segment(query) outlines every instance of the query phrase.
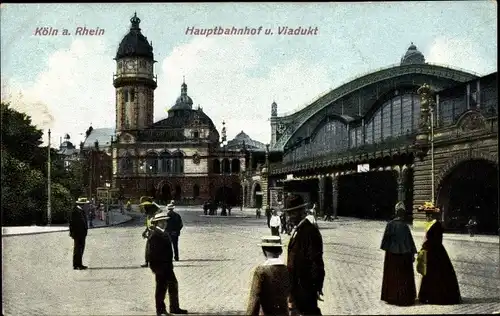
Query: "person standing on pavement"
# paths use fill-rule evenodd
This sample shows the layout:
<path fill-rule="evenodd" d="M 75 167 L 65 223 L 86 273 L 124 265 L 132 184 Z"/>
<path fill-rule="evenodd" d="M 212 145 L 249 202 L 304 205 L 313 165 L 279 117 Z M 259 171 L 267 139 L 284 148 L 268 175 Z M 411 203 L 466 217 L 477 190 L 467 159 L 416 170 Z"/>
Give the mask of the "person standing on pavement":
<path fill-rule="evenodd" d="M 79 198 L 76 202 L 76 204 L 70 215 L 69 229 L 69 233 L 70 237 L 74 239 L 73 260 L 73 270 L 83 270 L 88 268 L 83 265 L 83 254 L 85 249 L 85 245 L 88 228 L 88 224 L 86 211 L 84 210 L 85 206 L 89 204 L 89 201 L 85 198 Z"/>
<path fill-rule="evenodd" d="M 257 267 L 254 273 L 251 286 L 250 296 L 247 307 L 246 315 L 256 316 L 261 315 L 288 315 L 289 313 L 287 300 L 290 293 L 290 279 L 288 271 L 281 256 L 283 252 L 280 236 L 271 236 L 269 237 L 262 237 L 262 241 L 261 245 L 264 255 L 267 260 L 261 265 Z"/>
<path fill-rule="evenodd" d="M 272 214 L 271 210 L 269 206 L 266 206 L 265 211 L 265 213 L 267 221 L 267 225 L 270 229 L 270 221 Z"/>
<path fill-rule="evenodd" d="M 271 216 L 270 223 L 271 235 L 274 236 L 280 236 L 280 226 L 281 222 L 276 210 L 273 210 L 273 215 Z"/>
<path fill-rule="evenodd" d="M 165 297 L 168 289 L 169 299 L 169 312 L 173 314 L 187 314 L 187 310 L 181 309 L 179 304 L 178 283 L 174 272 L 172 244 L 169 235 L 166 230 L 167 223 L 170 219 L 167 212 L 161 212 L 156 214 L 152 220 L 154 227 L 149 239 L 150 250 L 148 254 L 148 260 L 151 269 L 155 276 L 156 285 L 155 296 L 155 303 L 157 316 L 167 316 L 167 312 L 165 302 Z"/>
<path fill-rule="evenodd" d="M 418 295 L 419 302 L 424 304 L 443 305 L 460 304 L 462 301 L 457 277 L 453 266 L 445 248 L 442 243 L 444 230 L 440 221 L 435 219 L 430 224 L 427 229 L 424 242 L 421 251 L 425 251 L 425 267 L 422 272 L 422 278 L 420 288 Z"/>
<path fill-rule="evenodd" d="M 142 204 L 141 202 L 140 207 L 146 216 L 145 223 L 145 229 L 143 233 L 142 232 L 142 237 L 146 239 L 145 252 L 145 263 L 140 266 L 146 268 L 149 264 L 148 260 L 149 246 L 149 237 L 153 230 L 152 222 L 151 221 L 155 215 L 159 211 L 159 207 L 151 198 L 144 198 Z"/>
<path fill-rule="evenodd" d="M 381 300 L 393 305 L 404 306 L 409 306 L 415 304 L 416 294 L 416 289 L 413 264 L 417 252 L 414 241 L 409 228 L 405 221 L 405 213 L 406 211 L 404 203 L 398 202 L 395 207 L 396 217 L 387 224 L 385 230 L 380 248 L 385 251 L 382 286 Z"/>
<path fill-rule="evenodd" d="M 291 194 L 287 198 L 284 211 L 288 214 L 289 221 L 295 225 L 288 247 L 288 251 L 287 264 L 290 275 L 291 283 L 291 294 L 289 298 L 289 307 L 292 315 L 321 315 L 321 311 L 318 305 L 318 300 L 321 300 L 323 285 L 325 274 L 323 256 L 323 243 L 321 234 L 317 226 L 310 222 L 306 217 L 306 208 L 307 204 L 300 195 Z"/>
<path fill-rule="evenodd" d="M 183 226 L 182 218 L 179 214 L 174 211 L 175 207 L 172 203 L 167 206 L 167 213 L 169 217 L 166 230 L 170 237 L 173 247 L 174 253 L 174 257 L 175 261 L 179 261 L 179 257 L 178 242 L 181 230 L 182 230 Z"/>

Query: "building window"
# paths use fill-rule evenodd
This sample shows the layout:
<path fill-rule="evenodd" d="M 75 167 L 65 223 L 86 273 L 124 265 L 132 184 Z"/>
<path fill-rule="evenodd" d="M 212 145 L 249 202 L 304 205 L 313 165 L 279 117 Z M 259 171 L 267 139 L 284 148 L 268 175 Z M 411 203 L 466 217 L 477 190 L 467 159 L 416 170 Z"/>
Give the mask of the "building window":
<path fill-rule="evenodd" d="M 160 155 L 160 168 L 161 172 L 166 173 L 170 173 L 171 171 L 171 160 L 172 158 L 170 153 L 168 152 L 162 152 Z"/>
<path fill-rule="evenodd" d="M 120 162 L 119 165 L 122 173 L 128 173 L 133 171 L 133 164 L 132 157 L 128 154 L 124 155 L 126 156 L 120 158 Z"/>
<path fill-rule="evenodd" d="M 184 171 L 184 156 L 181 152 L 177 152 L 172 155 L 173 159 L 172 160 L 172 172 L 175 173 L 183 173 Z"/>
<path fill-rule="evenodd" d="M 130 101 L 133 102 L 134 102 L 135 98 L 135 89 L 130 89 Z"/>
<path fill-rule="evenodd" d="M 221 172 L 221 168 L 220 161 L 218 159 L 214 159 L 213 162 L 213 173 L 218 174 L 222 173 Z"/>
<path fill-rule="evenodd" d="M 149 173 L 154 174 L 158 173 L 158 156 L 156 153 L 152 152 L 151 152 L 147 154 L 146 159 L 146 172 Z"/>
<path fill-rule="evenodd" d="M 193 138 L 198 139 L 199 137 L 199 132 L 198 131 L 194 131 L 193 134 Z"/>
<path fill-rule="evenodd" d="M 128 91 L 129 90 L 125 89 L 123 91 L 123 96 L 124 102 L 128 102 Z"/>
<path fill-rule="evenodd" d="M 232 173 L 239 173 L 240 171 L 240 163 L 239 159 L 233 159 L 231 162 L 231 169 Z"/>
<path fill-rule="evenodd" d="M 200 189 L 198 185 L 196 184 L 194 184 L 193 189 L 193 198 L 195 198 L 199 197 L 200 191 Z"/>

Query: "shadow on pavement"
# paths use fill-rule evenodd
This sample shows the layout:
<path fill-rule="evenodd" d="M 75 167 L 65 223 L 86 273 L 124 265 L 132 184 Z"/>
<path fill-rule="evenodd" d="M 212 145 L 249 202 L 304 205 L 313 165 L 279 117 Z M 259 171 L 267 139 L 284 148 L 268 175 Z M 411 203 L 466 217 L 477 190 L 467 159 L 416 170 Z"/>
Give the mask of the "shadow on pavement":
<path fill-rule="evenodd" d="M 189 311 L 189 315 L 245 315 L 245 312 L 241 311 L 225 311 L 209 313 L 203 312 L 193 312 Z"/>
<path fill-rule="evenodd" d="M 463 304 L 476 304 L 495 303 L 500 303 L 500 297 L 490 297 L 488 298 L 462 298 Z"/>
<path fill-rule="evenodd" d="M 179 262 L 217 262 L 230 261 L 234 261 L 234 259 L 182 259 L 184 260 L 179 260 Z"/>
<path fill-rule="evenodd" d="M 117 267 L 89 267 L 88 270 L 112 270 L 131 269 L 150 269 L 148 268 L 142 267 L 139 265 L 135 266 L 131 266 Z M 182 264 L 180 265 L 175 265 L 175 267 L 193 267 L 202 266 L 200 265 Z"/>

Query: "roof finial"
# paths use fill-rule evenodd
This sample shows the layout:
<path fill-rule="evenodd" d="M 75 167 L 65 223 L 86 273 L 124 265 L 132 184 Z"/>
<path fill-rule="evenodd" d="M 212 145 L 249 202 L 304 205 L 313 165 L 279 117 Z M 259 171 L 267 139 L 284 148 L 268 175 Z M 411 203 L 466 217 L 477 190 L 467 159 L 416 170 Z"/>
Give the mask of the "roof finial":
<path fill-rule="evenodd" d="M 131 24 L 131 29 L 136 30 L 140 30 L 139 25 L 141 21 L 137 16 L 136 12 L 135 12 L 133 17 L 131 19 L 131 21 L 130 19 L 132 26 Z"/>
<path fill-rule="evenodd" d="M 183 74 L 183 84 L 185 84 L 185 76 Z"/>

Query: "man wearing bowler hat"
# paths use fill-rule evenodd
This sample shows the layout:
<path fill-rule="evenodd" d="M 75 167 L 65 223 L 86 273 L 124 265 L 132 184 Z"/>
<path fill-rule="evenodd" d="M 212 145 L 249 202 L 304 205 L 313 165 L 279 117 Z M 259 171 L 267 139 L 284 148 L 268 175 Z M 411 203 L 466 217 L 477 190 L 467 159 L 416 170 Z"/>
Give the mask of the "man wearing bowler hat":
<path fill-rule="evenodd" d="M 73 260 L 73 270 L 83 270 L 87 269 L 87 266 L 84 266 L 82 262 L 83 252 L 84 254 L 86 238 L 88 230 L 88 221 L 86 211 L 87 206 L 90 202 L 85 198 L 79 198 L 76 202 L 76 204 L 72 211 L 70 216 L 69 227 L 70 237 L 74 239 Z"/>
<path fill-rule="evenodd" d="M 318 300 L 321 300 L 323 284 L 325 275 L 323 257 L 323 243 L 321 234 L 317 226 L 306 217 L 306 208 L 308 204 L 304 202 L 303 198 L 299 195 L 292 194 L 288 196 L 285 202 L 285 211 L 294 227 L 288 247 L 288 251 L 287 264 L 290 275 L 291 283 L 291 294 L 289 299 L 291 315 L 321 315 L 321 311 L 318 306 Z"/>
<path fill-rule="evenodd" d="M 160 212 L 155 215 L 152 221 L 154 228 L 149 238 L 149 248 L 148 257 L 149 267 L 155 275 L 156 285 L 155 295 L 156 311 L 158 316 L 167 316 L 166 306 L 164 301 L 167 290 L 169 295 L 170 314 L 187 314 L 187 311 L 179 307 L 178 282 L 174 273 L 172 245 L 169 234 L 166 232 L 167 222 L 170 218 L 166 212 Z"/>
<path fill-rule="evenodd" d="M 288 271 L 281 257 L 283 251 L 280 236 L 270 236 L 268 237 L 262 237 L 262 241 L 261 245 L 263 253 L 267 260 L 261 265 L 256 268 L 253 277 L 246 315 L 258 316 L 259 315 L 289 315 L 288 304 L 288 299 L 290 292 L 290 280 Z"/>

